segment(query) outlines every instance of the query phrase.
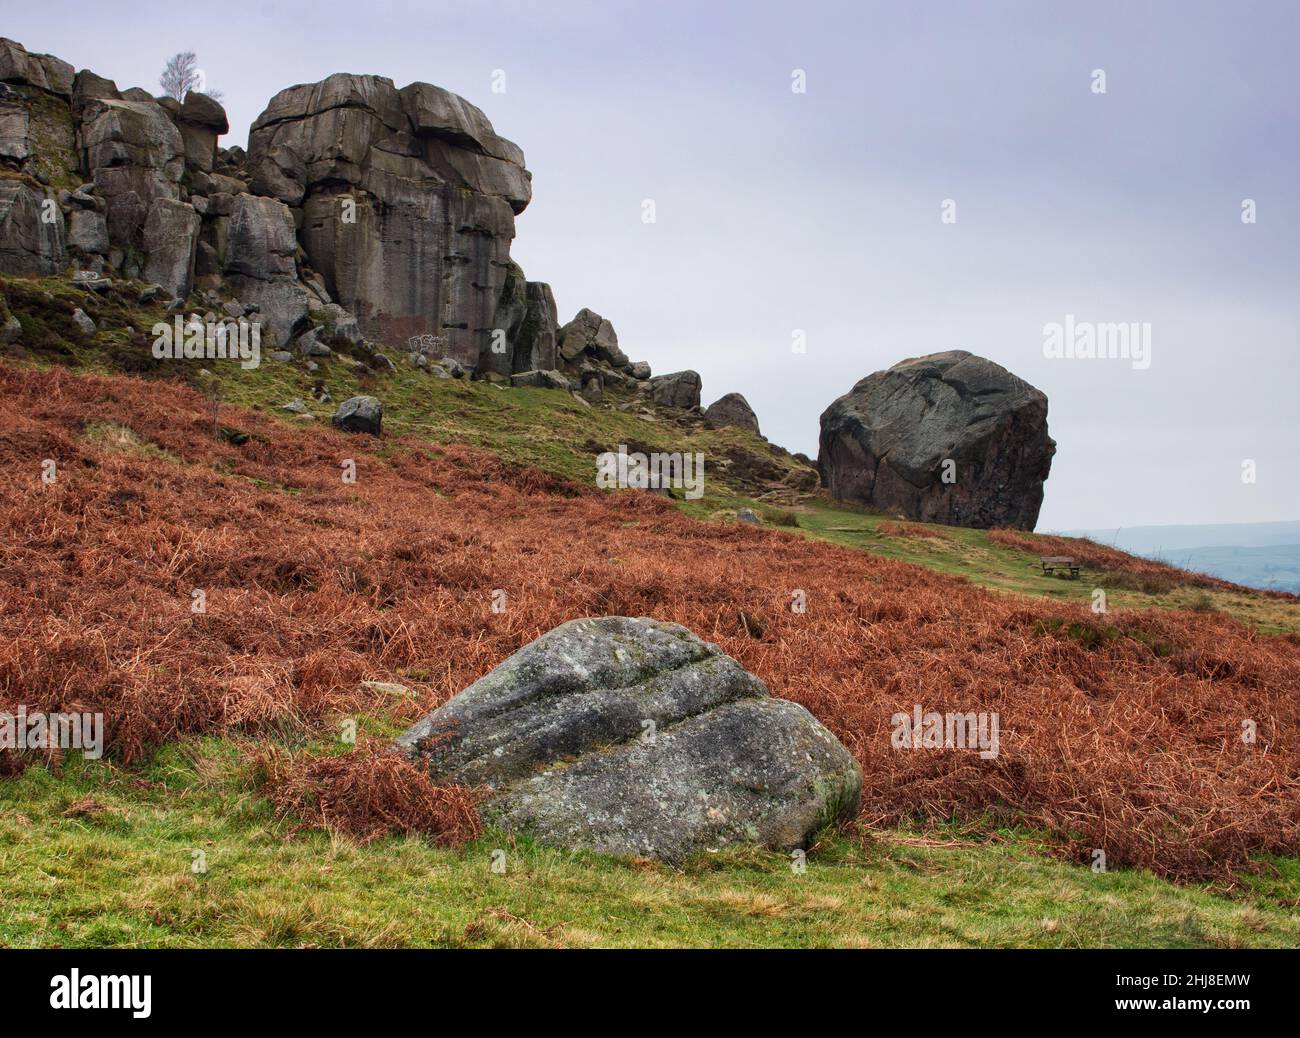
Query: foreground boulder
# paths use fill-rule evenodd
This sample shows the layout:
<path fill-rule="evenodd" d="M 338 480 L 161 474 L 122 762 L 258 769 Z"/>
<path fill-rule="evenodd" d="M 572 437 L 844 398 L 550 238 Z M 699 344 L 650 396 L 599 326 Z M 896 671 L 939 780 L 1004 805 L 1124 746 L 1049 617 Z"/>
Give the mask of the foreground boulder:
<path fill-rule="evenodd" d="M 569 621 L 535 640 L 403 734 L 396 745 L 427 769 L 434 781 L 489 787 L 493 792 L 481 810 L 489 822 L 553 845 L 679 861 L 698 851 L 744 842 L 784 850 L 803 846 L 819 828 L 855 813 L 863 780 L 856 761 L 831 733 L 799 705 L 770 697 L 763 683 L 718 649 L 680 626 L 644 618 L 606 617 Z"/>
<path fill-rule="evenodd" d="M 1036 524 L 1055 446 L 1047 431 L 1048 400 L 1043 393 L 991 361 L 963 351 L 950 351 L 904 361 L 862 380 L 822 414 L 818 464 L 823 482 L 835 498 L 905 515 L 914 520 L 977 528 L 1007 526 L 1031 531 Z"/>

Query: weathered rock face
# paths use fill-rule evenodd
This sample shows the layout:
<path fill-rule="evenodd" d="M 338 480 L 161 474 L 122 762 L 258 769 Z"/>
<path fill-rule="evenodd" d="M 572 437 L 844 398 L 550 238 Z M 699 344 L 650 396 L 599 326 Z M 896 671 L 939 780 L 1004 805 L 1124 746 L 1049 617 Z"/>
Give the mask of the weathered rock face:
<path fill-rule="evenodd" d="M 200 222 L 199 214 L 187 203 L 165 198 L 158 198 L 153 201 L 145 222 L 142 244 L 146 257 L 141 274 L 145 281 L 160 285 L 173 296 L 182 298 L 187 294 L 193 277 Z"/>
<path fill-rule="evenodd" d="M 22 45 L 7 39 L 0 38 L 0 81 L 32 84 L 39 89 L 66 97 L 71 95 L 74 73 L 71 65 L 51 55 L 28 53 Z"/>
<path fill-rule="evenodd" d="M 759 426 L 757 418 L 744 396 L 738 393 L 728 393 L 705 409 L 704 414 L 707 423 L 714 428 L 737 426 L 759 434 Z"/>
<path fill-rule="evenodd" d="M 53 202 L 53 192 L 41 186 L 54 176 L 67 175 L 69 166 L 74 164 L 70 118 L 58 118 L 58 111 L 66 105 L 72 77 L 69 65 L 49 55 L 29 54 L 20 44 L 0 38 L 0 167 L 28 175 L 23 179 L 0 179 L 0 273 L 43 276 L 59 272 L 67 262 L 65 216 Z M 50 148 L 62 154 L 44 154 Z"/>
<path fill-rule="evenodd" d="M 53 223 L 42 220 L 42 214 L 47 200 L 44 193 L 20 181 L 0 180 L 0 271 L 22 275 L 45 276 L 59 272 L 66 261 L 62 214 Z"/>
<path fill-rule="evenodd" d="M 445 339 L 444 353 L 473 368 L 492 355 L 492 335 L 507 273 L 515 216 L 531 198 L 531 185 L 519 148 L 495 135 L 483 113 L 462 99 L 429 84 L 415 83 L 399 91 L 388 78 L 339 74 L 318 83 L 281 90 L 254 124 L 248 150 L 253 190 L 303 209 L 302 242 L 313 268 L 323 275 L 329 294 L 356 314 L 367 336 L 398 343 L 420 334 Z"/>
<path fill-rule="evenodd" d="M 31 123 L 30 114 L 17 97 L 6 89 L 0 93 L 0 160 L 6 160 L 19 165 L 25 161 L 31 153 Z"/>
<path fill-rule="evenodd" d="M 74 208 L 68 214 L 68 248 L 82 256 L 107 256 L 110 246 L 106 219 L 103 214 L 93 209 Z"/>
<path fill-rule="evenodd" d="M 1032 530 L 1037 520 L 1055 446 L 1047 431 L 1047 400 L 1044 394 L 995 363 L 963 351 L 950 351 L 905 361 L 862 380 L 822 414 L 818 465 L 823 483 L 837 499 L 857 502 L 922 521 L 981 528 L 1004 526 Z M 945 468 L 954 481 L 945 482 Z"/>
<path fill-rule="evenodd" d="M 179 184 L 185 167 L 181 135 L 161 105 L 151 102 L 110 99 L 90 99 L 84 107 L 79 128 L 82 166 L 93 181 L 96 194 L 106 201 L 110 243 L 121 248 L 142 247 L 143 228 L 156 200 L 179 201 Z"/>
<path fill-rule="evenodd" d="M 554 370 L 557 362 L 557 308 L 551 286 L 540 282 L 527 282 L 525 288 L 525 309 L 523 321 L 515 338 L 513 371 Z"/>
<path fill-rule="evenodd" d="M 396 745 L 425 766 L 436 781 L 489 786 L 493 792 L 482 811 L 491 822 L 555 845 L 679 861 L 697 851 L 739 842 L 780 849 L 801 848 L 820 827 L 855 813 L 861 788 L 861 770 L 846 749 L 801 706 L 770 697 L 764 685 L 734 660 L 680 626 L 642 618 L 608 617 L 571 621 L 542 636 L 408 730 Z"/>
<path fill-rule="evenodd" d="M 509 256 L 515 218 L 531 201 L 531 180 L 520 148 L 496 134 L 483 112 L 462 98 L 424 82 L 398 89 L 384 77 L 340 74 L 278 92 L 252 127 L 248 149 L 217 147 L 229 123 L 219 102 L 193 91 L 183 101 L 131 88 L 0 38 L 0 214 L 0 273 L 30 275 L 68 273 L 70 262 L 99 273 L 153 282 L 176 299 L 176 308 L 254 307 L 273 353 L 287 352 L 322 312 L 343 308 L 329 326 L 366 354 L 382 343 L 436 377 L 467 374 L 501 381 L 526 373 L 528 384 L 565 389 L 598 380 L 592 393 L 649 378 L 649 365 L 628 363 L 610 322 L 586 309 L 561 330 L 550 286 L 529 280 Z"/>
<path fill-rule="evenodd" d="M 278 276 L 294 276 L 296 272 L 295 259 L 297 244 L 292 213 L 288 206 L 274 199 L 243 193 L 232 198 L 230 216 L 216 216 L 218 222 L 224 221 L 223 233 L 219 237 L 224 240 L 223 268 L 226 272 L 266 281 Z"/>
<path fill-rule="evenodd" d="M 215 279 L 244 304 L 256 304 L 265 337 L 263 345 L 285 347 L 297 333 L 305 328 L 314 299 L 300 278 L 296 260 L 298 245 L 292 209 L 278 199 L 253 195 L 243 190 L 245 182 L 220 174 L 207 178 L 208 189 L 204 235 L 210 253 L 207 265 L 200 261 L 200 272 L 215 274 Z M 206 98 L 201 112 L 207 110 L 212 101 Z"/>
<path fill-rule="evenodd" d="M 531 351 L 519 341 L 529 314 L 528 285 L 522 269 L 512 261 L 507 265 L 505 280 L 496 305 L 495 326 L 490 333 L 489 349 L 479 357 L 478 366 L 481 373 L 489 373 L 505 377 L 517 370 L 515 365 L 516 355 Z"/>

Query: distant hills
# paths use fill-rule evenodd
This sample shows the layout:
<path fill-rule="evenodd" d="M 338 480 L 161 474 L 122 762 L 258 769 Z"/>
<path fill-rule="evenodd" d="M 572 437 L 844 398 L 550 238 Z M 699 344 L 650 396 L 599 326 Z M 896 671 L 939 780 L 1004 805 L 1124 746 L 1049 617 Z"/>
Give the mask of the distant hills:
<path fill-rule="evenodd" d="M 1300 521 L 1265 523 L 1148 526 L 1060 531 L 1066 535 L 1086 537 L 1128 552 L 1202 572 L 1251 587 L 1300 593 Z"/>

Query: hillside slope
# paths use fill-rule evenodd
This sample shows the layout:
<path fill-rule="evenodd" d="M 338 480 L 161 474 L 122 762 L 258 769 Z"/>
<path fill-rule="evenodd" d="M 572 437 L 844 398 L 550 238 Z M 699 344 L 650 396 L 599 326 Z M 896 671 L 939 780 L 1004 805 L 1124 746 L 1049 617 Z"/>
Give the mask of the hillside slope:
<path fill-rule="evenodd" d="M 278 363 L 267 359 L 249 371 L 229 361 L 156 361 L 144 330 L 169 319 L 162 302 L 140 305 L 138 283 L 117 282 L 106 292 L 89 294 L 61 278 L 17 279 L 0 277 L 0 322 L 10 313 L 22 323 L 22 337 L 0 348 L 0 356 L 103 373 L 129 372 L 150 379 L 177 379 L 197 388 L 209 401 L 259 408 L 294 425 L 306 420 L 279 408 L 297 400 L 312 419 L 327 421 L 337 402 L 357 393 L 376 394 L 384 403 L 387 432 L 484 447 L 508 463 L 531 466 L 582 485 L 594 483 L 596 453 L 626 445 L 629 451 L 701 452 L 706 474 L 703 497 L 691 501 L 679 489 L 672 494 L 688 515 L 730 521 L 738 508 L 749 507 L 768 523 L 964 577 L 986 587 L 1091 604 L 1093 589 L 1104 588 L 1113 608 L 1158 607 L 1221 611 L 1269 632 L 1300 631 L 1300 601 L 1238 587 L 1083 541 L 912 523 L 832 500 L 819 490 L 813 465 L 740 427 L 712 428 L 697 414 L 655 406 L 644 394 L 612 387 L 595 406 L 562 391 L 506 387 L 483 381 L 440 379 L 404 362 L 391 371 L 375 370 L 372 347 L 337 342 L 332 356 Z M 1079 581 L 1042 576 L 1037 556 L 1064 553 L 1086 561 Z M 77 307 L 86 307 L 98 325 L 88 336 L 71 316 Z"/>
<path fill-rule="evenodd" d="M 112 754 L 129 765 L 170 739 L 201 734 L 317 733 L 386 705 L 395 724 L 441 702 L 526 642 L 567 618 L 603 614 L 649 615 L 683 624 L 717 642 L 782 695 L 807 705 L 859 756 L 867 776 L 862 817 L 874 821 L 977 819 L 1045 827 L 1080 856 L 1101 846 L 1113 865 L 1146 865 L 1173 876 L 1223 875 L 1256 851 L 1300 851 L 1294 727 L 1299 718 L 1300 637 L 1262 635 L 1219 613 L 1117 610 L 1100 618 L 1082 605 L 999 595 L 925 569 L 777 531 L 696 521 L 654 494 L 602 494 L 461 446 L 433 446 L 416 437 L 375 441 L 224 408 L 217 417 L 251 435 L 241 447 L 214 433 L 210 404 L 176 384 L 3 367 L 5 525 L 17 534 L 5 545 L 0 689 L 33 707 L 104 710 Z M 990 762 L 964 752 L 900 753 L 890 747 L 891 716 L 916 704 L 938 711 L 997 711 L 1004 731 L 1001 755 Z M 417 694 L 401 709 L 358 686 L 364 678 L 408 682 Z M 58 481 L 41 483 L 41 461 L 56 459 Z M 1239 739 L 1243 719 L 1258 723 L 1257 744 Z M 206 613 L 189 609 L 196 587 L 206 594 Z M 357 464 L 354 485 L 339 475 L 346 458 Z M 494 614 L 491 593 L 500 589 L 509 606 Z M 807 612 L 791 611 L 799 591 Z"/>
<path fill-rule="evenodd" d="M 11 943 L 872 944 L 1295 943 L 1297 939 L 1300 605 L 1083 542 L 916 524 L 835 504 L 807 484 L 808 465 L 752 434 L 613 394 L 593 407 L 563 392 L 436 378 L 412 367 L 381 374 L 351 354 L 241 370 L 235 362 L 153 362 L 139 332 L 154 317 L 129 286 L 93 300 L 98 331 L 81 334 L 70 310 L 91 301 L 59 279 L 5 282 L 5 300 L 24 328 L 0 367 L 0 471 L 6 539 L 0 555 L 0 708 L 102 710 L 110 753 L 98 764 L 0 751 L 0 815 L 0 873 L 13 897 L 0 915 L 0 940 Z M 781 696 L 806 704 L 859 757 L 867 782 L 857 824 L 822 841 L 809 863 L 816 882 L 792 886 L 779 855 L 727 855 L 677 873 L 510 843 L 517 883 L 483 886 L 477 863 L 506 838 L 464 824 L 464 798 L 377 765 L 383 742 L 541 633 L 574 616 L 621 613 L 674 620 L 717 642 Z M 707 476 L 703 498 L 596 490 L 592 454 L 618 446 L 704 453 Z M 923 710 L 997 713 L 1003 734 L 996 759 L 961 750 L 898 750 L 890 743 L 895 713 Z M 382 440 L 330 429 L 318 386 L 338 400 L 365 390 L 386 402 Z M 447 877 L 447 901 L 397 919 L 392 908 L 429 869 Z M 1067 551 L 1085 564 L 1081 580 L 1043 576 L 1036 555 Z M 1235 904 L 1128 869 L 1235 890 Z M 659 925 L 610 907 L 648 900 L 664 909 Z M 221 866 L 211 877 L 190 872 L 190 855 L 207 847 Z M 900 895 L 921 899 L 917 914 L 890 908 Z M 349 722 L 359 729 L 358 746 L 337 738 Z M 744 506 L 759 513 L 760 526 L 735 521 Z M 1095 590 L 1105 590 L 1109 612 L 1093 613 Z M 312 419 L 279 409 L 297 397 Z M 1110 873 L 1090 871 L 1100 849 Z"/>

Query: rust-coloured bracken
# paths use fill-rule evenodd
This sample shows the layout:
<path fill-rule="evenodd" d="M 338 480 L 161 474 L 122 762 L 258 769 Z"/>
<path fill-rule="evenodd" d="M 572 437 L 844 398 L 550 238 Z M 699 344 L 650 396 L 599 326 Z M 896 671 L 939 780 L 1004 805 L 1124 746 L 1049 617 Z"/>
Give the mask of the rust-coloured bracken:
<path fill-rule="evenodd" d="M 1086 581 L 1075 604 L 1000 595 L 922 568 L 768 529 L 693 521 L 656 495 L 577 488 L 464 446 L 389 441 L 381 458 L 375 442 L 227 408 L 220 418 L 253 434 L 242 448 L 213 438 L 211 404 L 180 385 L 0 366 L 0 514 L 0 709 L 104 711 L 109 752 L 127 766 L 163 741 L 200 733 L 320 731 L 382 702 L 358 683 L 367 678 L 404 682 L 417 692 L 405 709 L 411 719 L 439 704 L 529 641 L 567 619 L 587 615 L 646 615 L 683 624 L 720 645 L 782 696 L 806 705 L 859 757 L 865 773 L 862 819 L 870 824 L 957 819 L 987 828 L 1014 823 L 1042 828 L 1079 861 L 1102 848 L 1110 865 L 1146 866 L 1174 878 L 1228 877 L 1260 852 L 1300 853 L 1300 638 L 1260 634 L 1221 614 L 1165 611 L 1090 613 Z M 997 712 L 1001 753 L 989 761 L 970 751 L 893 749 L 890 716 L 916 704 L 928 711 Z M 349 817 L 348 797 L 367 799 L 408 779 L 360 759 L 348 765 L 308 765 L 307 778 L 325 791 L 319 821 Z M 82 435 L 95 423 L 126 425 L 146 449 Z M 398 828 L 420 828 L 405 811 L 419 796 L 394 810 Z M 344 458 L 357 461 L 355 485 L 339 478 Z M 41 482 L 43 459 L 57 462 L 57 482 Z M 193 589 L 206 594 L 206 612 L 191 611 Z M 309 804 L 295 785 L 280 803 Z M 370 770 L 350 785 L 335 771 Z M 461 804 L 429 795 L 456 818 Z M 795 591 L 804 591 L 806 612 L 790 609 Z M 1254 743 L 1241 739 L 1246 720 L 1256 728 Z"/>

